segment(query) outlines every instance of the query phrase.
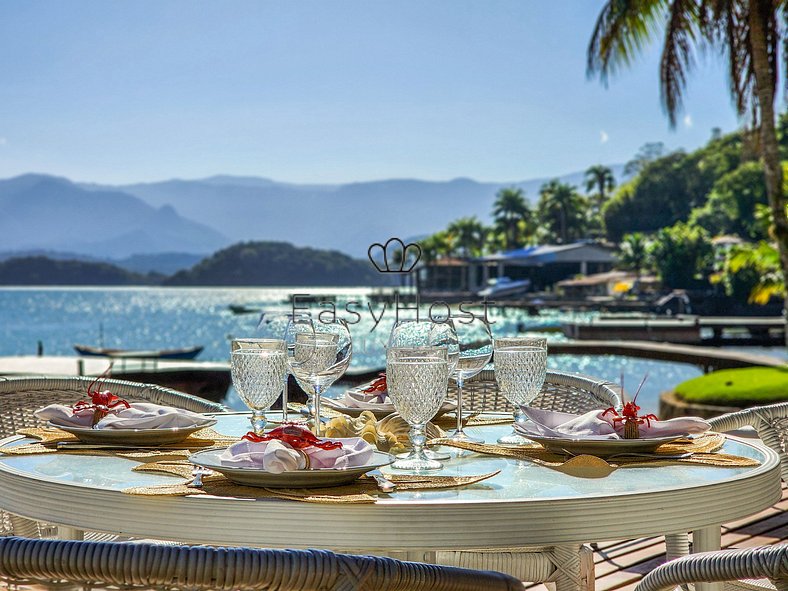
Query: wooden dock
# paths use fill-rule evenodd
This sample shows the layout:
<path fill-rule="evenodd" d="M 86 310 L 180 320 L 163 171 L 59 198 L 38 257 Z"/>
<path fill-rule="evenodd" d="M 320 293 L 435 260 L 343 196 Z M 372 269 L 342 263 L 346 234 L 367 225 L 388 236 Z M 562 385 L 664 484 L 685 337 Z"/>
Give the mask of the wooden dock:
<path fill-rule="evenodd" d="M 596 582 L 595 591 L 632 591 L 643 576 L 665 561 L 665 550 L 664 537 L 622 541 L 606 542 L 594 546 L 594 557 Z M 788 535 L 788 489 L 784 483 L 782 498 L 777 504 L 753 516 L 723 525 L 722 530 L 722 547 L 734 549 L 777 544 L 785 541 Z M 547 591 L 546 585 L 534 585 L 526 587 L 535 591 Z"/>
<path fill-rule="evenodd" d="M 723 369 L 757 366 L 784 366 L 787 361 L 775 357 L 727 350 L 721 348 L 630 340 L 623 341 L 603 340 L 589 340 L 585 341 L 563 342 L 548 341 L 549 354 L 598 355 L 618 355 L 664 361 L 686 363 L 700 367 L 706 372 Z"/>
<path fill-rule="evenodd" d="M 562 325 L 564 334 L 570 338 L 580 340 L 616 339 L 623 340 L 633 339 L 637 340 L 713 346 L 780 346 L 785 344 L 785 319 L 781 317 L 701 317 L 695 316 L 657 317 L 646 316 L 637 318 L 600 318 L 584 323 L 566 323 Z"/>

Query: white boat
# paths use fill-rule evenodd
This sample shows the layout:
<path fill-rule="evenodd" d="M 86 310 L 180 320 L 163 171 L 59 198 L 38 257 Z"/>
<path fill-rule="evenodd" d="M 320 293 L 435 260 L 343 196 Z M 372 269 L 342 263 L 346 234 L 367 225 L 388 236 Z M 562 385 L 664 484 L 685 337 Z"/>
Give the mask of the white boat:
<path fill-rule="evenodd" d="M 529 279 L 517 280 L 515 281 L 508 277 L 504 276 L 496 278 L 490 279 L 487 287 L 477 292 L 477 296 L 488 298 L 514 297 L 526 293 L 530 287 L 531 283 Z"/>

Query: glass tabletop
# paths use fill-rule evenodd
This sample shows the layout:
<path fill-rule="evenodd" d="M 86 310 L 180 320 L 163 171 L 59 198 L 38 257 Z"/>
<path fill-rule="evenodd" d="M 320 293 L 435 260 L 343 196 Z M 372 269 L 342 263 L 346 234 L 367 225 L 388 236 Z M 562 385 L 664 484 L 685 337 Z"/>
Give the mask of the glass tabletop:
<path fill-rule="evenodd" d="M 379 502 L 499 502 L 571 498 L 575 499 L 645 493 L 713 484 L 744 477 L 761 467 L 735 468 L 679 465 L 621 468 L 602 478 L 583 478 L 570 475 L 527 461 L 463 453 L 444 462 L 444 468 L 433 473 L 447 475 L 472 475 L 501 471 L 495 477 L 475 485 L 447 490 L 402 491 L 393 493 Z M 52 453 L 27 456 L 0 456 L 0 472 L 6 469 L 34 478 L 64 484 L 116 490 L 132 487 L 177 482 L 179 478 L 162 474 L 150 474 L 131 471 L 138 462 L 116 457 Z M 225 434 L 241 436 L 249 429 L 248 416 L 239 414 L 218 415 L 216 429 Z M 724 446 L 724 452 L 764 461 L 767 452 L 754 444 L 730 438 Z M 493 442 L 512 428 L 508 425 L 469 428 L 469 433 Z M 17 445 L 27 440 L 19 440 L 5 445 Z M 384 472 L 398 473 L 389 467 Z"/>

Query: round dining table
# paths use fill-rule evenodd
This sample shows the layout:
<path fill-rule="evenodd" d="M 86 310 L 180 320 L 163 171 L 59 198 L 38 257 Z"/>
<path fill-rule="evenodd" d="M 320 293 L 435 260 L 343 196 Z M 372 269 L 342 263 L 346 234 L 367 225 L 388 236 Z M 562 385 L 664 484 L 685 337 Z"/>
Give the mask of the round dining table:
<path fill-rule="evenodd" d="M 201 544 L 330 549 L 429 560 L 436 553 L 449 551 L 509 549 L 526 546 L 547 546 L 578 550 L 579 544 L 693 531 L 694 552 L 720 549 L 720 524 L 757 513 L 781 500 L 779 456 L 757 440 L 728 437 L 722 451 L 759 460 L 756 467 L 736 468 L 681 464 L 619 468 L 603 477 L 582 478 L 529 461 L 462 452 L 446 461 L 440 475 L 472 475 L 500 471 L 495 477 L 469 486 L 442 490 L 398 491 L 383 495 L 375 504 L 324 504 L 275 499 L 245 499 L 199 495 L 183 497 L 141 496 L 122 493 L 123 489 L 184 481 L 176 476 L 131 471 L 137 462 L 119 457 L 83 454 L 0 455 L 0 507 L 16 515 L 59 525 L 64 537 L 75 538 L 84 530 Z M 216 430 L 229 435 L 243 435 L 249 428 L 248 416 L 238 413 L 217 414 Z M 512 428 L 506 425 L 472 428 L 468 432 L 492 442 Z M 0 441 L 0 448 L 32 441 L 15 435 Z"/>

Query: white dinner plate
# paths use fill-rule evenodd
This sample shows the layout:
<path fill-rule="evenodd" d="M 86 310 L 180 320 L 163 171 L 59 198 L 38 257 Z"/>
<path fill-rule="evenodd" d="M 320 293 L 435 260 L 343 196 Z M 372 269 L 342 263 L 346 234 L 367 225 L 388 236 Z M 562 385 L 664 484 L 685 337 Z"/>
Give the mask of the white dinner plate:
<path fill-rule="evenodd" d="M 349 416 L 357 417 L 363 412 L 368 410 L 373 413 L 376 419 L 381 419 L 396 412 L 393 404 L 381 405 L 385 408 L 365 408 L 349 407 L 344 404 L 342 399 L 331 399 L 324 397 L 320 400 L 326 407 Z M 456 405 L 450 402 L 446 401 L 440 407 L 434 418 L 439 417 L 448 412 L 452 412 L 456 409 Z"/>
<path fill-rule="evenodd" d="M 115 428 L 95 429 L 88 427 L 78 427 L 67 425 L 51 420 L 47 423 L 51 426 L 75 435 L 79 440 L 85 443 L 95 444 L 156 446 L 176 443 L 185 439 L 190 435 L 204 428 L 215 425 L 217 421 L 206 417 L 204 420 L 192 426 L 186 427 L 147 429 L 119 429 Z"/>
<path fill-rule="evenodd" d="M 278 473 L 271 473 L 259 468 L 239 467 L 229 467 L 221 464 L 219 457 L 227 448 L 201 451 L 188 456 L 189 461 L 196 465 L 221 473 L 230 480 L 238 484 L 256 487 L 277 488 L 312 488 L 338 486 L 352 482 L 368 472 L 390 464 L 395 460 L 391 455 L 383 452 L 375 451 L 370 461 L 362 466 L 338 469 L 332 468 L 295 470 Z"/>
<path fill-rule="evenodd" d="M 523 431 L 518 431 L 521 435 L 539 443 L 549 450 L 558 453 L 568 453 L 572 455 L 589 455 L 604 457 L 630 453 L 652 453 L 661 445 L 684 438 L 687 435 L 679 435 L 664 437 L 628 439 L 577 438 L 540 436 Z"/>

